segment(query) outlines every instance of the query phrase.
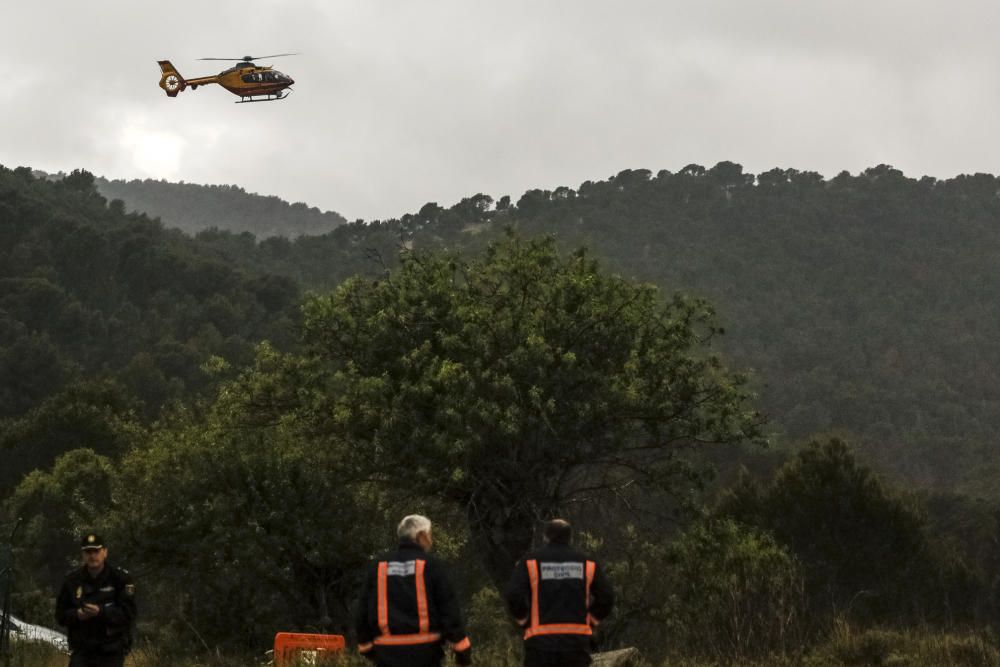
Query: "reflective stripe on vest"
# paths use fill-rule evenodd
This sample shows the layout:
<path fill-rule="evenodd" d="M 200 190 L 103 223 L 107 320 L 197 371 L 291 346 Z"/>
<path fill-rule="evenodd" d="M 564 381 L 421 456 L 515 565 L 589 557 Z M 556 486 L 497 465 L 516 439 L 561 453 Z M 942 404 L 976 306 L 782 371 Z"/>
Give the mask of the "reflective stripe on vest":
<path fill-rule="evenodd" d="M 540 624 L 539 596 L 540 580 L 537 560 L 533 559 L 526 561 L 531 591 L 531 604 L 530 623 L 523 634 L 525 640 L 534 636 L 562 634 L 583 635 L 592 635 L 589 612 L 586 616 L 588 623 L 580 624 L 564 623 Z M 585 589 L 584 608 L 589 610 L 590 602 L 590 589 L 596 568 L 596 564 L 592 561 L 585 561 Z"/>
<path fill-rule="evenodd" d="M 426 562 L 422 560 L 416 560 L 415 583 L 416 597 L 418 612 L 419 630 L 420 634 L 427 634 L 429 631 L 429 620 L 426 595 L 424 573 Z"/>
<path fill-rule="evenodd" d="M 429 632 L 429 620 L 424 573 L 426 562 L 422 560 L 416 560 L 414 572 L 416 598 L 418 613 L 419 633 L 392 635 L 389 625 L 388 602 L 388 562 L 380 562 L 378 566 L 377 599 L 377 608 L 378 624 L 382 635 L 372 640 L 375 645 L 412 645 L 439 642 L 441 638 L 440 634 Z"/>
<path fill-rule="evenodd" d="M 376 638 L 372 641 L 376 645 L 411 645 L 433 643 L 440 642 L 442 636 L 438 633 L 420 633 L 418 634 L 412 634 L 381 636 Z"/>
<path fill-rule="evenodd" d="M 585 604 L 588 611 L 586 619 L 588 626 L 596 625 L 596 623 L 589 613 L 591 598 L 590 590 L 596 569 L 596 563 L 593 561 L 586 561 L 586 583 Z"/>
<path fill-rule="evenodd" d="M 378 566 L 377 593 L 377 609 L 378 623 L 381 633 L 386 636 L 390 635 L 388 619 L 387 580 L 387 562 L 380 562 Z"/>

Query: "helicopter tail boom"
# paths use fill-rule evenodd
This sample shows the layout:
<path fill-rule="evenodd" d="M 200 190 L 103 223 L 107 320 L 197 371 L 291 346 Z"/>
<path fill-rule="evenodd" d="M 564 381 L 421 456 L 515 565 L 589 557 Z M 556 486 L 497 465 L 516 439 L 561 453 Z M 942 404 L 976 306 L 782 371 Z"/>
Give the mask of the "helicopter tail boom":
<path fill-rule="evenodd" d="M 168 60 L 158 61 L 161 71 L 161 77 L 159 85 L 169 97 L 174 97 L 187 87 L 187 82 Z"/>

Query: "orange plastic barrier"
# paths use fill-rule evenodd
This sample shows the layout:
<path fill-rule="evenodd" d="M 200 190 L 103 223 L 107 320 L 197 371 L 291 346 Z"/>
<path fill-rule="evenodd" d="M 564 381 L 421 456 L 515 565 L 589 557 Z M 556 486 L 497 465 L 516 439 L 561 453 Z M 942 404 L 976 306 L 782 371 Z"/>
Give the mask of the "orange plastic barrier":
<path fill-rule="evenodd" d="M 340 635 L 330 635 L 280 632 L 276 634 L 274 645 L 274 667 L 291 667 L 295 665 L 322 665 L 336 658 L 345 648 L 345 638 Z"/>

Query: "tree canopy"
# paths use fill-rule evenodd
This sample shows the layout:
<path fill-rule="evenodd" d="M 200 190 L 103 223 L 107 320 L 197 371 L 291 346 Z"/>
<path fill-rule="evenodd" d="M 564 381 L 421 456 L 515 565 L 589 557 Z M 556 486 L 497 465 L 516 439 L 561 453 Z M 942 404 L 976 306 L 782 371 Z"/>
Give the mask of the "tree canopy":
<path fill-rule="evenodd" d="M 706 303 L 678 296 L 666 301 L 656 289 L 608 274 L 583 251 L 563 256 L 551 240 L 529 241 L 510 236 L 470 261 L 446 254 L 405 252 L 397 269 L 377 280 L 351 279 L 331 294 L 312 297 L 304 306 L 304 355 L 311 369 L 308 379 L 293 378 L 300 394 L 307 393 L 296 413 L 322 441 L 350 443 L 346 450 L 356 473 L 449 502 L 462 509 L 495 581 L 505 580 L 514 561 L 530 546 L 538 521 L 612 491 L 634 495 L 656 490 L 683 496 L 703 471 L 686 453 L 714 443 L 761 441 L 762 419 L 753 409 L 743 376 L 727 371 L 709 345 L 718 332 Z"/>

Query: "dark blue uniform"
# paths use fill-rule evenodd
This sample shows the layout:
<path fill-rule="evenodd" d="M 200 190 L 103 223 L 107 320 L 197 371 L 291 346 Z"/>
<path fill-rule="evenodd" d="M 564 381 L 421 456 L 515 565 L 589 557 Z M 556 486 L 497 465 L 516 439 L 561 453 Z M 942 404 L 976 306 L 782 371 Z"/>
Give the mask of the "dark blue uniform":
<path fill-rule="evenodd" d="M 413 541 L 402 538 L 397 549 L 384 555 L 372 564 L 366 576 L 358 606 L 356 630 L 360 652 L 381 667 L 436 667 L 441 664 L 446 643 L 454 650 L 458 665 L 471 664 L 471 644 L 466 634 L 455 592 L 442 566 Z"/>
<path fill-rule="evenodd" d="M 131 645 L 131 630 L 137 611 L 132 580 L 126 571 L 107 563 L 97 577 L 92 577 L 85 566 L 70 572 L 65 578 L 56 601 L 56 621 L 66 627 L 71 651 L 70 667 L 121 667 Z M 86 604 L 96 604 L 101 610 L 95 618 L 80 620 L 76 612 Z"/>
<path fill-rule="evenodd" d="M 590 665 L 590 642 L 594 627 L 610 614 L 614 603 L 614 594 L 610 582 L 595 561 L 590 560 L 567 544 L 550 543 L 538 550 L 529 553 L 517 564 L 506 589 L 505 597 L 509 610 L 524 630 L 526 667 L 575 667 Z"/>

